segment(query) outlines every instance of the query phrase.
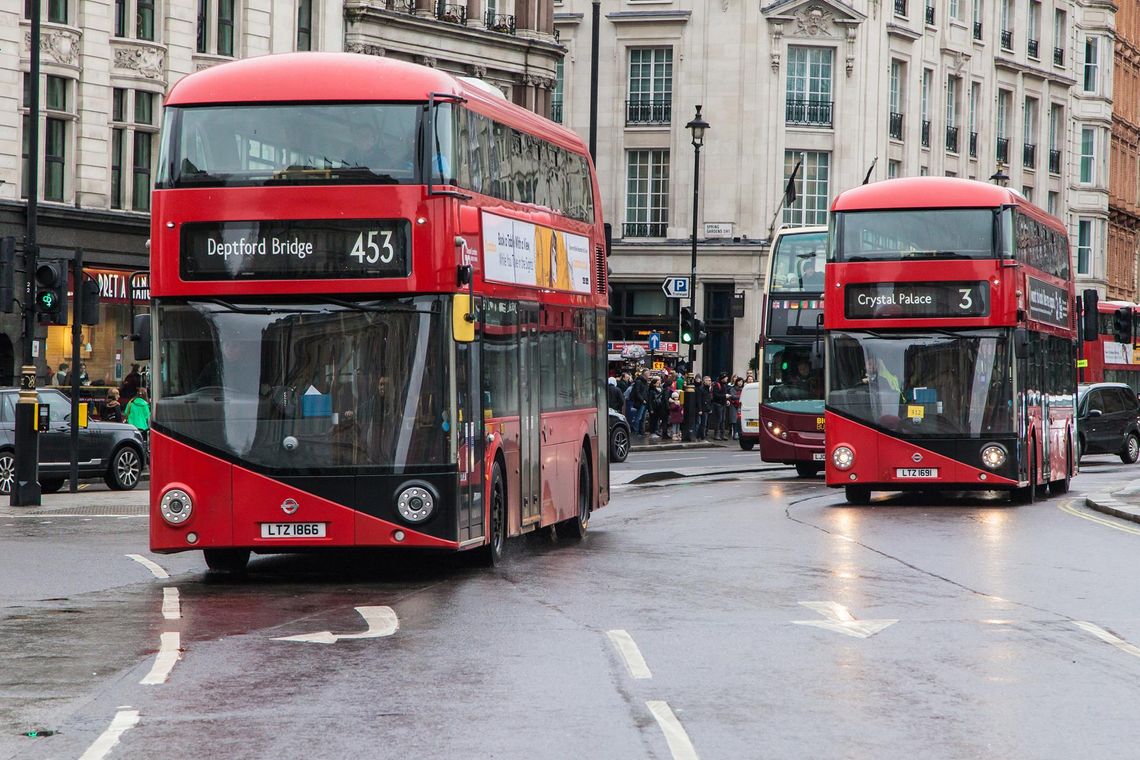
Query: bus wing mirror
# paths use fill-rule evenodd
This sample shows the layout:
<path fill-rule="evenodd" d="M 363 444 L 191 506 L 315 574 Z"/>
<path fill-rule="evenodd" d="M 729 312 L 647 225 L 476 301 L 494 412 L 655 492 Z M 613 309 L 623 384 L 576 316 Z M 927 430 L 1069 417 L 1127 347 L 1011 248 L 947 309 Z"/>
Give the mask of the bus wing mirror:
<path fill-rule="evenodd" d="M 1024 328 L 1016 328 L 1014 331 L 1014 345 L 1015 355 L 1019 360 L 1028 357 L 1029 341 L 1028 331 Z"/>
<path fill-rule="evenodd" d="M 133 319 L 133 334 L 129 336 L 134 345 L 134 360 L 139 361 L 150 360 L 151 338 L 151 314 L 136 314 Z"/>
<path fill-rule="evenodd" d="M 467 293 L 453 294 L 452 323 L 454 340 L 458 343 L 472 343 L 475 339 L 475 321 L 472 309 L 473 305 L 471 295 Z"/>

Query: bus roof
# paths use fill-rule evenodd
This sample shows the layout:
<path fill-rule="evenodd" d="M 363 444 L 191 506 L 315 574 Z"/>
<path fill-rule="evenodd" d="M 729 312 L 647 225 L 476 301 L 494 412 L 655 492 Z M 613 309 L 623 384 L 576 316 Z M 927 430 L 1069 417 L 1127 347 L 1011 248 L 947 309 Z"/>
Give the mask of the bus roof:
<path fill-rule="evenodd" d="M 1015 191 L 989 183 L 968 179 L 945 177 L 913 177 L 887 180 L 860 186 L 840 193 L 832 203 L 831 212 L 883 209 L 964 208 L 995 208 L 1010 204 L 1027 205 L 1026 200 Z"/>
<path fill-rule="evenodd" d="M 488 91 L 486 85 L 477 85 L 440 70 L 385 57 L 348 53 L 303 52 L 268 55 L 233 61 L 190 74 L 177 82 L 166 97 L 165 106 L 174 106 L 241 103 L 339 102 L 426 102 L 432 93 L 465 98 L 473 110 L 528 133 L 538 134 L 578 153 L 586 153 L 585 146 L 575 133 Z"/>

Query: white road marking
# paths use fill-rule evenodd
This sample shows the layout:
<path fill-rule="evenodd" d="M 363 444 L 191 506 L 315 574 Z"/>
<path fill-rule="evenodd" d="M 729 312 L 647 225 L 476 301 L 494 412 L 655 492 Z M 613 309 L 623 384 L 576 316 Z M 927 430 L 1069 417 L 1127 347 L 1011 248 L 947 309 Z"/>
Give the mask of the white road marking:
<path fill-rule="evenodd" d="M 137 554 L 127 554 L 125 556 L 137 562 L 147 568 L 153 574 L 155 578 L 162 579 L 166 579 L 170 577 L 168 572 L 160 566 L 147 558 Z"/>
<path fill-rule="evenodd" d="M 180 607 L 179 592 L 177 588 L 168 587 L 163 589 L 163 597 L 162 612 L 165 619 L 170 620 L 176 620 L 181 618 Z"/>
<path fill-rule="evenodd" d="M 628 632 L 619 629 L 607 631 L 607 635 L 623 659 L 633 678 L 638 679 L 650 679 L 652 675 L 638 647 Z"/>
<path fill-rule="evenodd" d="M 398 630 L 399 624 L 397 615 L 391 607 L 385 606 L 376 606 L 372 607 L 355 607 L 356 611 L 363 617 L 368 626 L 366 632 L 351 634 L 334 634 L 328 630 L 317 633 L 275 638 L 274 640 L 312 643 L 333 644 L 340 640 L 352 640 L 382 637 L 392 635 Z"/>
<path fill-rule="evenodd" d="M 1112 634 L 1106 630 L 1092 623 L 1085 621 L 1073 621 L 1074 625 L 1127 653 L 1134 656 L 1140 657 L 1140 648 Z"/>
<path fill-rule="evenodd" d="M 165 683 L 170 673 L 180 656 L 180 634 L 176 632 L 163 632 L 160 638 L 160 647 L 150 672 L 140 681 L 140 685 L 156 685 Z"/>
<path fill-rule="evenodd" d="M 122 735 L 139 722 L 139 710 L 120 709 L 116 714 L 111 724 L 81 756 L 79 760 L 102 760 L 119 741 Z"/>
<path fill-rule="evenodd" d="M 665 701 L 650 700 L 646 703 L 664 733 L 667 742 L 672 756 L 676 760 L 698 760 L 698 756 L 684 728 L 669 706 Z"/>
<path fill-rule="evenodd" d="M 827 620 L 793 621 L 793 624 L 811 626 L 845 634 L 856 638 L 867 638 L 876 634 L 899 621 L 895 619 L 873 620 L 860 621 L 855 619 L 847 608 L 833 601 L 822 601 L 818 602 L 800 602 L 799 604 L 815 611 L 828 618 Z"/>

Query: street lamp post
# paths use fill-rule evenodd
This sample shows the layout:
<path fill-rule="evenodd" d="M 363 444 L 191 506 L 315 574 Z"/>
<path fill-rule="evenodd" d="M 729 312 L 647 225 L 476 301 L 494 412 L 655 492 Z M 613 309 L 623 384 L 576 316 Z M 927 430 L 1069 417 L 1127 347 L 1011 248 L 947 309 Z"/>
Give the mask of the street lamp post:
<path fill-rule="evenodd" d="M 1004 171 L 1005 166 L 1004 162 L 999 161 L 997 167 L 997 171 L 989 177 L 991 181 L 1000 186 L 1005 187 L 1009 185 L 1010 178 Z"/>
<path fill-rule="evenodd" d="M 601 0 L 592 0 L 591 56 L 590 93 L 589 138 L 588 146 L 591 158 L 596 163 L 598 104 L 598 76 L 600 37 L 600 8 Z"/>
<path fill-rule="evenodd" d="M 709 124 L 702 116 L 701 112 L 702 106 L 697 104 L 695 117 L 685 126 L 691 133 L 695 159 L 694 168 L 691 250 L 690 297 L 690 308 L 695 318 L 697 313 L 695 306 L 697 251 L 697 227 L 699 192 L 700 151 L 703 144 L 705 131 L 710 128 Z M 689 370 L 691 373 L 695 360 L 695 344 L 690 340 L 688 362 Z"/>

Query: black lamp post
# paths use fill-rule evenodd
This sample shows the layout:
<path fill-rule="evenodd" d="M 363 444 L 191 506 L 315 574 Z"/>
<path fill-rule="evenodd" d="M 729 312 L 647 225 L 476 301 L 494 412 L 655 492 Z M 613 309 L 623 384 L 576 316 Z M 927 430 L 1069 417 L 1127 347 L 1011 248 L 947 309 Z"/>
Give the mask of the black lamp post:
<path fill-rule="evenodd" d="M 598 103 L 598 76 L 600 37 L 600 10 L 601 0 L 592 0 L 591 56 L 590 87 L 589 147 L 590 157 L 596 162 Z"/>
<path fill-rule="evenodd" d="M 697 104 L 695 117 L 685 126 L 691 132 L 695 158 L 693 185 L 693 201 L 692 224 L 691 253 L 690 300 L 690 308 L 695 318 L 697 313 L 695 306 L 697 252 L 697 230 L 699 186 L 700 150 L 703 144 L 705 131 L 710 128 L 709 123 L 702 117 L 701 110 L 702 106 Z M 695 360 L 695 344 L 690 341 L 688 364 L 691 373 Z"/>
<path fill-rule="evenodd" d="M 989 177 L 990 181 L 1003 187 L 1007 187 L 1009 182 L 1010 178 L 1004 171 L 1004 162 L 998 162 L 997 171 Z"/>

